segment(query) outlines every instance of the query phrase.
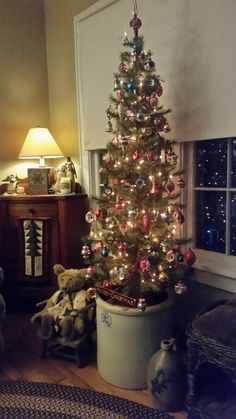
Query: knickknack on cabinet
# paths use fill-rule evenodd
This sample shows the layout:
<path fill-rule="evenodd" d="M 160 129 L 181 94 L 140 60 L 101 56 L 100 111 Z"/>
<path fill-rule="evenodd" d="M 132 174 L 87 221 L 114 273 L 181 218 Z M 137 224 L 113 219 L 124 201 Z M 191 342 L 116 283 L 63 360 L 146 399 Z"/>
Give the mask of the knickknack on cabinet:
<path fill-rule="evenodd" d="M 15 195 L 10 196 L 0 195 L 0 266 L 4 268 L 5 278 L 5 298 L 10 307 L 14 306 L 18 301 L 30 305 L 47 298 L 57 289 L 57 282 L 52 269 L 54 264 L 59 263 L 67 268 L 82 267 L 83 261 L 81 254 L 81 238 L 87 234 L 87 224 L 85 220 L 85 215 L 88 209 L 88 199 L 86 194 L 76 194 L 72 195 Z"/>

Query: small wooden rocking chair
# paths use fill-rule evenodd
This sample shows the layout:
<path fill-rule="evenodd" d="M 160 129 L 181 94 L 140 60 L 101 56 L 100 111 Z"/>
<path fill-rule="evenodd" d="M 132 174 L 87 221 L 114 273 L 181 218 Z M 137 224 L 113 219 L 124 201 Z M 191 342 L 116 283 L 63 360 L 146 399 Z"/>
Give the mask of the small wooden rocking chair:
<path fill-rule="evenodd" d="M 42 357 L 44 358 L 48 355 L 56 356 L 65 358 L 76 361 L 77 366 L 80 368 L 84 366 L 87 360 L 88 355 L 91 354 L 92 350 L 94 346 L 94 342 L 93 335 L 96 330 L 96 301 L 86 305 L 81 311 L 88 311 L 88 322 L 85 330 L 83 334 L 77 338 L 73 340 L 68 340 L 58 334 L 50 338 L 45 338 L 42 334 L 40 329 L 37 330 L 37 335 L 42 341 Z M 43 301 L 36 304 L 37 308 L 43 309 L 41 308 L 46 305 L 47 301 Z"/>

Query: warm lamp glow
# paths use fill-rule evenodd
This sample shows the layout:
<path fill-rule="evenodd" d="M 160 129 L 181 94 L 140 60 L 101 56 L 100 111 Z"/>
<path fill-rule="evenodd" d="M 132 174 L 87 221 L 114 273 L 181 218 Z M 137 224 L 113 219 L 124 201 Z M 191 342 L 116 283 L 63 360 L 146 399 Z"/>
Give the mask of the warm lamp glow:
<path fill-rule="evenodd" d="M 26 137 L 18 158 L 21 159 L 31 159 L 40 158 L 40 166 L 45 166 L 44 159 L 47 158 L 60 158 L 64 156 L 62 152 L 56 143 L 56 142 L 47 128 L 35 127 L 37 128 L 31 128 L 28 133 Z"/>

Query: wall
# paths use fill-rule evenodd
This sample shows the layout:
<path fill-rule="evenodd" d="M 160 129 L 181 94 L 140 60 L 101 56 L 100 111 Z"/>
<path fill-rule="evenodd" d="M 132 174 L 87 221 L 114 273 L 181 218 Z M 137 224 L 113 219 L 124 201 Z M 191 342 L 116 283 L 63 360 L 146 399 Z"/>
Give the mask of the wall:
<path fill-rule="evenodd" d="M 0 83 L 1 87 L 0 104 L 0 154 L 1 158 L 0 181 L 6 176 L 10 174 L 26 175 L 23 169 L 24 164 L 18 162 L 17 159 L 21 146 L 29 128 L 36 125 L 49 126 L 48 88 L 47 73 L 45 28 L 44 15 L 43 0 L 1 0 L 0 9 Z"/>
<path fill-rule="evenodd" d="M 46 21 L 47 55 L 48 70 L 49 92 L 50 119 L 52 131 L 57 139 L 65 155 L 71 156 L 77 167 L 77 171 L 79 175 L 79 144 L 77 119 L 76 96 L 75 62 L 74 39 L 74 17 L 83 10 L 95 3 L 95 0 L 44 0 Z"/>
<path fill-rule="evenodd" d="M 236 65 L 235 34 L 235 24 L 236 4 L 235 0 L 226 0 L 222 6 L 222 0 L 169 0 L 165 1 L 149 0 L 147 5 L 144 1 L 138 0 L 139 13 L 142 23 L 139 33 L 144 36 L 146 50 L 151 49 L 156 67 L 156 73 L 164 79 L 163 88 L 164 89 L 160 104 L 171 108 L 172 112 L 168 117 L 171 129 L 170 137 L 185 141 L 234 136 L 236 132 L 236 121 L 234 115 L 236 104 L 236 99 L 233 87 L 235 77 L 233 69 Z M 83 128 L 83 142 L 88 150 L 105 147 L 108 140 L 104 132 L 106 121 L 105 111 L 114 81 L 113 73 L 118 69 L 120 51 L 124 51 L 122 44 L 122 37 L 125 31 L 130 38 L 133 32 L 129 26 L 132 2 L 125 0 L 102 0 L 77 18 L 79 80 L 83 94 L 81 100 L 81 124 Z M 94 63 L 96 63 L 96 73 L 94 74 Z"/>

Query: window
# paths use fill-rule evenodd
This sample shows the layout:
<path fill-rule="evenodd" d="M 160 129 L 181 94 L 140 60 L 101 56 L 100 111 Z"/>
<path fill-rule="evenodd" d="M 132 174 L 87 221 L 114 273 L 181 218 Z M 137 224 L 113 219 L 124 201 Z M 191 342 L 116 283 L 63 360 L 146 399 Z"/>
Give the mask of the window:
<path fill-rule="evenodd" d="M 186 200 L 187 204 L 187 236 L 193 239 L 192 247 L 196 249 L 197 261 L 196 266 L 202 269 L 222 275 L 236 278 L 236 138 L 224 138 L 222 139 L 217 139 L 197 141 L 191 144 L 186 144 L 186 164 L 188 179 L 188 184 Z"/>
<path fill-rule="evenodd" d="M 89 157 L 90 163 L 89 161 L 90 173 L 90 177 L 91 181 L 90 188 L 90 196 L 93 197 L 99 197 L 101 194 L 102 174 L 101 176 L 100 170 L 102 159 L 102 155 L 104 151 L 102 148 L 102 150 L 98 149 L 100 150 L 92 150 L 87 153 L 89 153 Z"/>

